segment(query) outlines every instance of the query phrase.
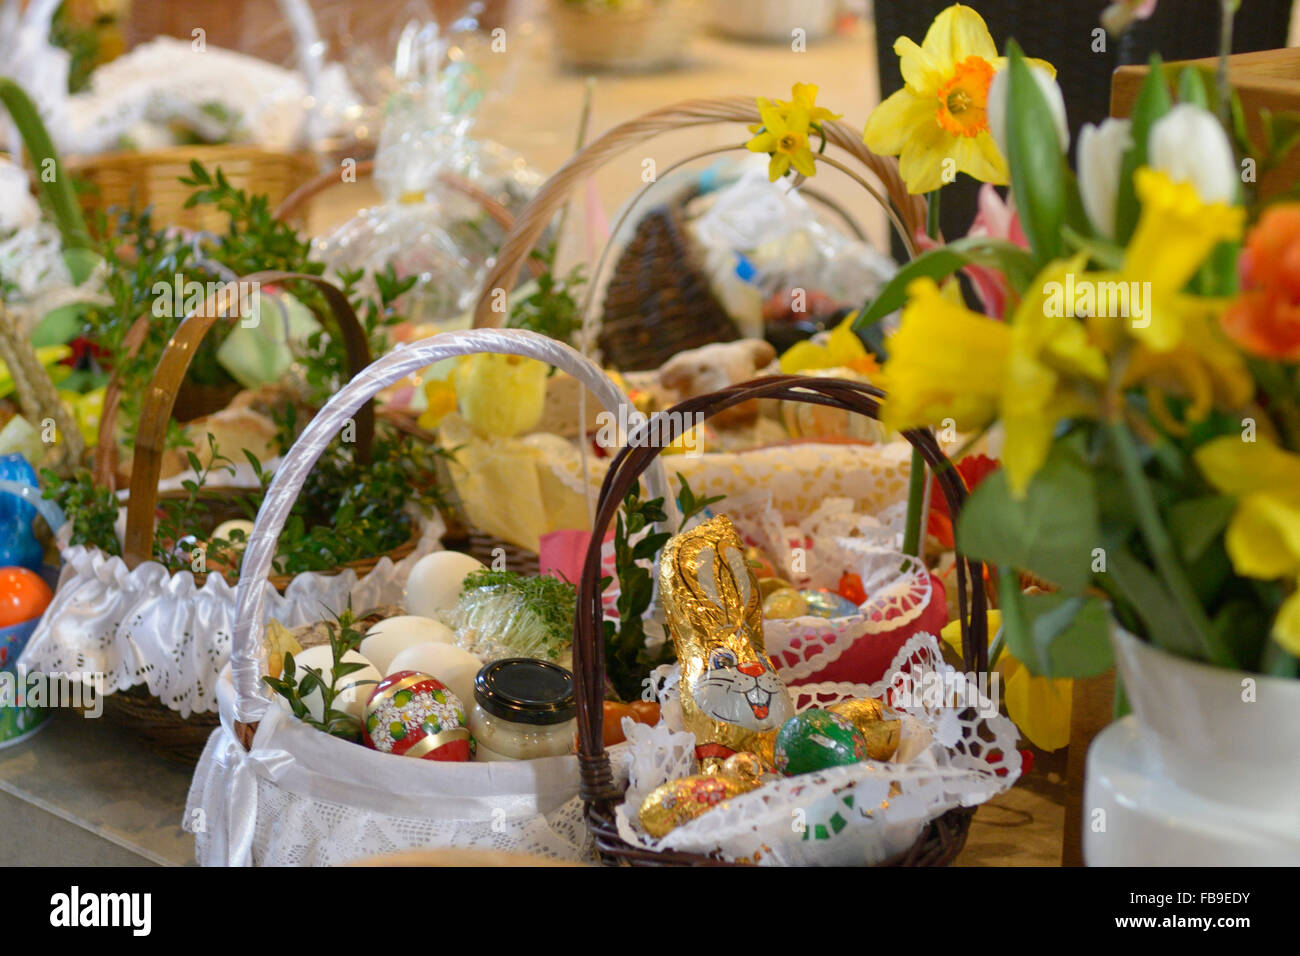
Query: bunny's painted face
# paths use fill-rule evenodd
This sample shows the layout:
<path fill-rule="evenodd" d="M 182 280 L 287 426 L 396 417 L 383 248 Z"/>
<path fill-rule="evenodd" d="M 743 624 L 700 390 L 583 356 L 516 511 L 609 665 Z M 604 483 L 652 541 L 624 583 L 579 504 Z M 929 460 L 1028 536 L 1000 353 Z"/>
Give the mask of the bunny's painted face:
<path fill-rule="evenodd" d="M 767 660 L 738 661 L 734 652 L 726 646 L 717 646 L 709 654 L 705 669 L 691 680 L 691 692 L 700 711 L 715 720 L 759 731 L 778 729 L 792 714 L 789 698 L 782 681 L 771 669 Z"/>

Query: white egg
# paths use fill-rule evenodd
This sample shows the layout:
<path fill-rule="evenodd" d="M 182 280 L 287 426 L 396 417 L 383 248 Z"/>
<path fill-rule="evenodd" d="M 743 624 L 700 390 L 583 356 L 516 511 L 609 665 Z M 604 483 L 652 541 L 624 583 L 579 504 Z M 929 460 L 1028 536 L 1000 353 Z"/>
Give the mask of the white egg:
<path fill-rule="evenodd" d="M 482 661 L 474 655 L 454 645 L 441 643 L 425 643 L 406 648 L 393 658 L 386 671 L 386 676 L 404 670 L 412 670 L 433 676 L 449 687 L 461 700 L 467 708 L 472 706 L 474 698 L 473 691 L 475 678 L 482 667 Z"/>
<path fill-rule="evenodd" d="M 408 615 L 392 617 L 381 621 L 370 628 L 360 645 L 360 653 L 382 672 L 387 674 L 390 662 L 400 652 L 411 646 L 426 643 L 452 643 L 454 635 L 450 628 L 438 621 L 425 617 Z"/>
<path fill-rule="evenodd" d="M 366 666 L 343 677 L 339 683 L 342 688 L 334 700 L 334 708 L 348 713 L 360 720 L 363 714 L 364 705 L 374 690 L 375 684 L 383 678 L 383 674 L 365 657 L 354 651 L 347 651 L 342 661 L 360 663 Z M 327 682 L 330 678 L 333 665 L 332 650 L 328 644 L 311 647 L 294 656 L 296 676 L 300 681 L 304 666 L 308 666 L 319 669 Z M 319 689 L 302 698 L 314 719 L 323 721 L 323 703 Z"/>
<path fill-rule="evenodd" d="M 458 602 L 463 579 L 471 572 L 485 567 L 472 556 L 452 551 L 440 551 L 426 555 L 417 562 L 408 575 L 405 592 L 406 607 L 410 614 L 425 617 L 436 617 L 438 613 L 451 610 Z"/>
<path fill-rule="evenodd" d="M 217 526 L 211 537 L 215 539 L 220 538 L 230 542 L 237 547 L 241 547 L 246 544 L 254 528 L 254 522 L 246 519 L 230 519 Z M 243 539 L 239 542 L 233 542 L 231 533 L 237 530 L 243 532 Z"/>

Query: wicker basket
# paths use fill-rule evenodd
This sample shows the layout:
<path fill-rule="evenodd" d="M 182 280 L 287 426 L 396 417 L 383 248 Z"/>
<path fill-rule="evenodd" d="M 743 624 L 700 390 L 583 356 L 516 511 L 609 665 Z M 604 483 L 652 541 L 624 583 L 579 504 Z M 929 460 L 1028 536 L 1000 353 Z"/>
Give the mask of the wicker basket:
<path fill-rule="evenodd" d="M 606 288 L 598 344 L 607 365 L 626 371 L 656 369 L 679 351 L 739 338 L 739 331 L 710 288 L 708 279 L 700 267 L 698 253 L 683 224 L 685 198 L 650 210 L 639 223 L 634 235 L 621 252 Z"/>
<path fill-rule="evenodd" d="M 710 417 L 742 402 L 760 398 L 820 404 L 877 418 L 884 393 L 870 385 L 843 380 L 797 376 L 777 376 L 755 380 L 684 401 L 661 415 L 671 434 L 662 436 L 660 446 L 625 448 L 613 461 L 600 491 L 594 529 L 578 585 L 573 654 L 578 710 L 579 751 L 583 798 L 589 825 L 603 860 L 610 863 L 707 865 L 725 862 L 679 851 L 659 853 L 628 845 L 618 834 L 613 810 L 622 802 L 603 743 L 603 702 L 606 685 L 602 623 L 604 614 L 600 584 L 602 542 L 625 496 L 686 421 L 694 421 L 697 413 Z M 988 637 L 982 563 L 958 554 L 957 588 L 966 672 L 987 671 Z M 911 848 L 879 865 L 934 866 L 947 865 L 963 847 L 974 808 L 956 808 L 931 821 Z M 959 473 L 947 460 L 930 431 L 911 431 L 903 434 L 934 471 L 952 514 L 957 516 L 968 492 Z"/>
<path fill-rule="evenodd" d="M 184 376 L 202 338 L 220 320 L 218 300 L 214 295 L 198 313 L 186 317 L 168 343 L 148 388 L 134 450 L 123 557 L 129 568 L 134 568 L 152 557 L 156 508 L 160 496 L 158 484 L 167 427 Z M 195 712 L 184 718 L 141 685 L 105 698 L 105 715 L 153 744 L 162 753 L 193 764 L 220 718 L 215 712 Z M 369 364 L 370 356 L 364 332 L 342 292 L 318 277 L 279 272 L 254 273 L 242 281 L 274 283 L 302 280 L 320 288 L 340 327 L 354 376 Z M 97 485 L 115 487 L 116 425 L 122 384 L 115 374 L 107 386 L 93 465 Z M 357 453 L 368 457 L 374 431 L 373 409 L 369 404 L 357 414 Z M 134 355 L 143 343 L 151 316 L 138 318 L 126 337 L 129 354 Z M 374 568 L 382 555 L 347 564 L 361 576 Z M 395 561 L 410 553 L 416 544 L 413 538 L 387 554 Z M 269 580 L 283 594 L 294 576 L 278 574 Z M 217 489 L 207 489 L 205 494 L 217 501 L 227 501 L 240 490 L 223 494 Z"/>
<path fill-rule="evenodd" d="M 516 226 L 502 246 L 496 263 L 486 278 L 474 314 L 475 327 L 497 327 L 503 317 L 492 310 L 492 291 L 510 287 L 546 228 L 577 187 L 615 156 L 624 153 L 662 133 L 721 123 L 751 124 L 762 121 L 753 100 L 737 97 L 686 101 L 648 113 L 611 129 L 570 158 L 543 186 L 520 214 Z M 872 193 L 883 208 L 910 252 L 915 251 L 914 236 L 925 227 L 925 198 L 908 194 L 894 160 L 875 155 L 862 144 L 860 131 L 836 120 L 825 124 L 828 145 L 843 151 L 867 169 L 880 185 L 880 189 L 828 156 L 821 159 L 845 172 Z M 609 286 L 614 291 L 621 280 L 639 288 L 641 296 L 664 285 L 668 277 L 654 268 L 678 268 L 687 258 L 686 254 L 673 259 L 673 248 L 686 249 L 672 217 L 660 217 L 654 231 L 661 239 L 643 241 L 645 256 L 628 249 Z M 655 316 L 653 321 L 673 324 L 650 330 L 655 352 L 671 355 L 687 346 L 694 329 L 675 312 Z M 624 307 L 635 305 L 635 290 L 624 295 L 611 290 L 606 297 L 606 319 L 619 323 L 617 333 L 643 337 Z M 588 287 L 586 314 L 592 314 L 592 297 L 601 268 L 599 264 Z M 624 218 L 631 214 L 650 188 L 649 184 L 625 207 Z M 609 344 L 635 357 L 636 349 L 627 343 Z M 621 310 L 610 311 L 610 295 L 614 294 Z M 698 285 L 702 294 L 707 293 L 707 284 L 700 275 Z M 819 193 L 806 189 L 816 200 L 827 202 Z M 704 322 L 696 311 L 692 322 Z M 826 202 L 832 210 L 844 214 L 832 203 Z M 724 151 L 711 149 L 706 155 Z"/>
<path fill-rule="evenodd" d="M 266 194 L 272 206 L 280 202 L 317 167 L 311 154 L 278 152 L 248 145 L 203 145 L 69 157 L 66 164 L 70 172 L 93 187 L 81 199 L 88 213 L 111 208 L 152 207 L 155 224 L 218 233 L 226 231 L 228 216 L 210 205 L 185 208 L 185 203 L 194 190 L 180 182 L 180 177 L 189 177 L 191 161 L 197 161 L 213 172 L 219 167 L 233 186 L 253 194 Z"/>
<path fill-rule="evenodd" d="M 558 57 L 565 66 L 577 70 L 607 70 L 644 71 L 672 67 L 686 56 L 690 39 L 708 14 L 708 0 L 649 0 L 626 9 L 610 8 L 587 9 L 571 0 L 552 0 L 550 7 L 554 41 Z"/>
<path fill-rule="evenodd" d="M 700 265 L 700 253 L 685 223 L 686 207 L 700 192 L 690 188 L 666 203 L 647 212 L 620 253 L 605 289 L 598 343 L 605 365 L 624 371 L 656 369 L 677 352 L 715 342 L 732 341 L 740 336 L 737 327 L 712 291 L 709 279 Z M 823 193 L 804 184 L 800 192 L 840 218 L 854 237 L 862 241 L 866 235 L 850 213 Z"/>
<path fill-rule="evenodd" d="M 603 640 L 597 640 L 603 615 L 599 585 L 600 544 L 624 496 L 642 472 L 657 459 L 660 448 L 625 449 L 610 465 L 601 489 L 590 547 L 580 583 L 574 646 L 574 668 L 578 681 L 579 754 L 588 822 L 602 857 L 608 862 L 663 864 L 708 864 L 722 862 L 686 853 L 655 853 L 626 845 L 618 836 L 612 811 L 623 797 L 614 786 L 610 765 L 602 744 L 603 701 L 605 689 Z M 613 156 L 641 144 L 660 133 L 716 123 L 752 124 L 761 120 L 753 100 L 732 98 L 689 101 L 649 113 L 612 129 L 575 155 L 547 182 L 521 214 L 515 231 L 507 238 L 475 309 L 475 326 L 491 326 L 499 323 L 490 306 L 490 290 L 510 285 L 545 226 L 564 203 L 571 191 Z M 826 405 L 876 417 L 881 393 L 870 386 L 832 379 L 779 376 L 754 381 L 683 402 L 666 414 L 677 426 L 687 419 L 681 413 L 700 412 L 711 415 L 742 402 L 762 397 Z M 848 167 L 825 155 L 821 160 L 847 174 L 877 199 L 907 251 L 915 254 L 915 236 L 925 228 L 926 200 L 907 193 L 895 160 L 878 156 L 864 147 L 858 131 L 838 121 L 824 124 L 828 143 L 849 154 L 875 178 L 880 190 Z M 889 865 L 945 865 L 962 849 L 973 811 L 956 808 L 932 822 L 908 851 L 885 862 Z M 961 558 L 967 574 L 957 576 L 967 670 L 987 670 L 987 627 L 981 565 Z M 909 432 L 905 436 L 937 474 L 953 515 L 957 513 L 966 492 L 958 472 L 949 465 L 930 432 Z M 674 352 L 686 346 L 671 339 L 660 344 Z M 623 213 L 627 217 L 646 192 L 644 188 Z M 592 301 L 589 293 L 585 314 L 591 315 Z M 968 581 L 979 584 L 969 595 Z"/>

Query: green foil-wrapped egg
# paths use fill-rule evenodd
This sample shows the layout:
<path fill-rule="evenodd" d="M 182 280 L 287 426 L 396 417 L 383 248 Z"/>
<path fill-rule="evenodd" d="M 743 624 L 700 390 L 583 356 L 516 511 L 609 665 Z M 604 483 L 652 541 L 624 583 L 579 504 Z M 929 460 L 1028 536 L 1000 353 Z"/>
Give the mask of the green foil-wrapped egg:
<path fill-rule="evenodd" d="M 867 759 L 867 742 L 858 728 L 846 718 L 822 709 L 810 709 L 792 717 L 784 723 L 777 734 L 774 757 L 778 771 L 788 776 L 812 772 L 835 766 L 852 764 Z"/>

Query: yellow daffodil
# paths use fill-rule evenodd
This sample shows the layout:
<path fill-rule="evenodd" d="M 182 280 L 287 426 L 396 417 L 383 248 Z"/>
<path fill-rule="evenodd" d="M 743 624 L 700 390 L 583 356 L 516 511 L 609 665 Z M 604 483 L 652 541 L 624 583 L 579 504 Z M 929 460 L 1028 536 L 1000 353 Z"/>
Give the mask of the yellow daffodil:
<path fill-rule="evenodd" d="M 1034 745 L 1045 751 L 1053 751 L 1068 745 L 1072 704 L 1073 681 L 1067 678 L 1059 679 L 1032 675 L 1025 665 L 1004 648 L 993 669 L 999 675 L 1003 702 L 1010 718 Z M 954 621 L 945 626 L 940 636 L 960 657 L 961 649 L 960 622 Z M 1001 627 L 1001 611 L 991 610 L 987 612 L 989 636 L 993 637 Z"/>
<path fill-rule="evenodd" d="M 900 174 L 913 194 L 935 191 L 944 184 L 945 161 L 951 161 L 952 168 L 983 181 L 1005 186 L 1009 175 L 1007 164 L 990 131 L 987 115 L 989 90 L 995 74 L 1006 66 L 1006 58 L 997 55 L 997 48 L 982 17 L 973 9 L 958 3 L 942 11 L 932 23 L 921 45 L 904 36 L 895 41 L 894 52 L 898 55 L 905 86 L 882 102 L 871 115 L 864 131 L 864 143 L 877 154 L 899 156 Z M 1026 61 L 1055 76 L 1055 69 L 1043 60 Z"/>
<path fill-rule="evenodd" d="M 815 176 L 814 156 L 809 146 L 810 118 L 802 108 L 785 110 L 770 105 L 760 108 L 763 129 L 745 145 L 752 152 L 770 154 L 769 179 L 775 181 L 786 174 L 791 167 L 804 176 Z"/>
<path fill-rule="evenodd" d="M 1293 585 L 1300 572 L 1300 457 L 1264 440 L 1248 441 L 1236 435 L 1214 439 L 1196 450 L 1193 457 L 1205 478 L 1223 493 L 1236 497 L 1239 502 L 1226 531 L 1225 544 L 1234 569 L 1244 576 L 1265 580 L 1290 580 Z M 1300 654 L 1300 593 L 1293 593 L 1284 603 L 1274 624 L 1274 637 L 1289 653 Z"/>
<path fill-rule="evenodd" d="M 780 356 L 780 368 L 784 374 L 794 374 L 802 372 L 834 368 L 849 368 L 867 375 L 878 370 L 878 364 L 851 328 L 858 314 L 853 312 L 831 331 L 825 345 L 807 341 L 797 343 Z"/>
<path fill-rule="evenodd" d="M 892 430 L 939 424 L 950 418 L 958 430 L 976 430 L 1000 417 L 1006 430 L 1002 459 L 1013 492 L 1022 493 L 1047 457 L 1056 424 L 1064 418 L 1096 414 L 1098 388 L 1108 375 L 1105 355 L 1090 341 L 1087 330 L 1070 312 L 1049 308 L 1053 285 L 1083 267 L 1084 257 L 1050 263 L 1029 287 L 1008 324 L 996 322 L 945 299 L 931 280 L 913 282 L 898 332 L 890 338 L 885 373 L 888 396 L 882 408 L 882 423 Z"/>
<path fill-rule="evenodd" d="M 818 87 L 814 84 L 794 83 L 792 90 L 792 99 L 788 101 L 779 101 L 778 105 L 787 111 L 802 110 L 808 117 L 811 124 L 818 124 L 825 121 L 840 119 L 842 114 L 836 114 L 826 108 L 817 106 L 815 102 L 818 91 Z"/>

